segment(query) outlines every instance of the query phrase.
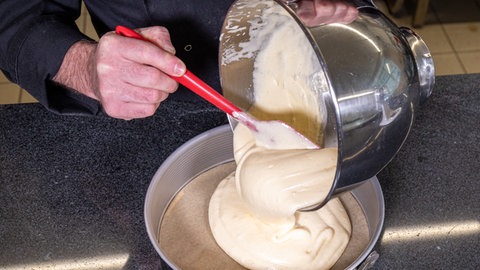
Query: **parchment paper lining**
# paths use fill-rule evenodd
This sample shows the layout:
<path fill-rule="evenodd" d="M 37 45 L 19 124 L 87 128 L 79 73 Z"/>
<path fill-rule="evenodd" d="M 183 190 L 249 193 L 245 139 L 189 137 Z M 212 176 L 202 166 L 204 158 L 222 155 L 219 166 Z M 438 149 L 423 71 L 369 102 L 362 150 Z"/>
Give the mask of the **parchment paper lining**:
<path fill-rule="evenodd" d="M 173 267 L 186 270 L 193 269 L 203 270 L 208 269 L 245 269 L 228 256 L 216 243 L 211 232 L 208 221 L 208 207 L 210 198 L 218 184 L 222 180 L 235 169 L 235 162 L 230 162 L 213 168 L 192 179 L 183 189 L 179 191 L 170 204 L 160 224 L 158 238 L 160 247 L 169 261 L 174 263 Z M 345 251 L 332 269 L 344 269 L 359 257 L 368 244 L 370 237 L 366 218 L 357 201 L 349 191 L 339 195 L 349 215 L 352 225 L 352 235 Z"/>

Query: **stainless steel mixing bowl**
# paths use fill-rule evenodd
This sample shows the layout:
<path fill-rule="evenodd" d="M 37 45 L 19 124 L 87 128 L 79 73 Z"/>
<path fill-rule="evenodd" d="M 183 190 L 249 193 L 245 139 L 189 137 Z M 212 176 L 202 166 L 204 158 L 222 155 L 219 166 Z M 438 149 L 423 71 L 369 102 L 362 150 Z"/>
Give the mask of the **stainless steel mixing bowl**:
<path fill-rule="evenodd" d="M 159 254 L 169 266 L 175 269 L 181 269 L 180 265 L 188 265 L 183 269 L 244 269 L 240 267 L 228 267 L 234 264 L 230 258 L 217 247 L 208 246 L 209 242 L 215 244 L 209 228 L 206 214 L 210 197 L 200 195 L 204 186 L 210 185 L 209 189 L 215 188 L 219 179 L 209 179 L 192 188 L 194 194 L 187 198 L 185 190 L 197 181 L 197 176 L 233 160 L 232 132 L 228 124 L 202 133 L 186 143 L 175 151 L 158 169 L 151 182 L 147 192 L 144 209 L 146 228 L 151 242 Z M 346 208 L 352 222 L 352 238 L 346 250 L 342 256 L 343 260 L 342 264 L 333 269 L 354 269 L 362 263 L 372 251 L 381 234 L 384 220 L 384 200 L 381 188 L 376 178 L 372 178 L 347 193 L 355 202 L 356 208 Z M 161 228 L 162 224 L 174 218 L 175 215 L 177 219 L 170 230 Z M 365 220 L 361 222 L 353 222 L 359 214 Z M 180 202 L 174 198 L 187 200 L 182 207 Z M 360 223 L 364 223 L 363 228 L 358 228 Z M 352 255 L 349 250 L 356 250 Z M 161 243 L 162 238 L 168 239 Z"/>
<path fill-rule="evenodd" d="M 286 23 L 296 24 L 305 35 L 315 52 L 324 75 L 318 78 L 324 86 L 318 97 L 326 113 L 325 140 L 324 145 L 338 147 L 339 151 L 336 176 L 330 195 L 350 189 L 361 182 L 374 176 L 391 161 L 404 142 L 411 128 L 415 113 L 421 102 L 425 101 L 432 91 L 434 80 L 434 68 L 432 58 L 424 42 L 410 29 L 397 26 L 382 13 L 369 1 L 354 1 L 360 15 L 350 24 L 337 23 L 308 27 L 303 24 L 292 9 L 279 0 L 265 0 L 261 1 L 237 0 L 231 7 L 226 17 L 220 41 L 220 69 L 223 94 L 234 103 L 246 110 L 253 104 L 255 98 L 252 79 L 256 54 L 263 48 L 258 45 L 258 51 L 251 54 L 235 55 L 235 59 L 231 58 L 233 52 L 241 52 L 245 46 L 259 41 L 250 36 L 253 27 L 259 27 L 258 22 L 269 5 L 281 6 L 280 11 L 288 18 Z"/>

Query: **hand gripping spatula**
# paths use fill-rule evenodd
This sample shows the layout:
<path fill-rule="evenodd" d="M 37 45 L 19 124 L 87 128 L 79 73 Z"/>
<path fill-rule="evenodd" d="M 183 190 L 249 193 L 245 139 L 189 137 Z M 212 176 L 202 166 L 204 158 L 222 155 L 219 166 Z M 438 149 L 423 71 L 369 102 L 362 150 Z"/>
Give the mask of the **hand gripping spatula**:
<path fill-rule="evenodd" d="M 178 77 L 174 76 L 169 76 L 201 97 L 228 114 L 236 120 L 250 129 L 256 141 L 256 145 L 271 149 L 316 149 L 320 147 L 291 127 L 283 122 L 274 120 L 264 121 L 258 120 L 229 101 L 188 70 L 183 75 Z M 116 33 L 123 36 L 142 40 L 150 42 L 138 33 L 133 30 L 123 26 L 116 26 Z"/>

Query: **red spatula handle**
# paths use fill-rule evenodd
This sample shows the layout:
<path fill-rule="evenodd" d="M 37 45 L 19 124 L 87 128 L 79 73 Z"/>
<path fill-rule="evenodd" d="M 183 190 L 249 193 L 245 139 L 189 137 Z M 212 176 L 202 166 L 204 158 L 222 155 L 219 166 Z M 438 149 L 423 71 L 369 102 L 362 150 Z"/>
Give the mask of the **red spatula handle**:
<path fill-rule="evenodd" d="M 242 110 L 226 99 L 216 91 L 195 75 L 188 70 L 187 70 L 185 74 L 179 77 L 175 76 L 169 76 L 176 81 L 211 103 L 223 111 L 233 116 L 233 112 L 242 112 Z M 133 38 L 150 42 L 150 41 L 138 33 L 131 29 L 123 26 L 116 26 L 116 33 L 123 36 Z"/>

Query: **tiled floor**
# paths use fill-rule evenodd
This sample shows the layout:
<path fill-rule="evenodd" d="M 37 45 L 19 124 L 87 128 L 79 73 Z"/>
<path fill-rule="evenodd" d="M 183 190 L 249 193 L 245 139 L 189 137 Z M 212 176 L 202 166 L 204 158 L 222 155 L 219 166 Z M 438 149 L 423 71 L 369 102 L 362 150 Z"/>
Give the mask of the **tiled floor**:
<path fill-rule="evenodd" d="M 480 0 L 460 0 L 456 1 L 446 0 L 430 0 L 430 4 L 424 25 L 418 29 L 411 26 L 413 11 L 409 12 L 407 7 L 397 17 L 389 14 L 386 1 L 375 1 L 380 10 L 389 16 L 397 25 L 411 27 L 426 43 L 433 57 L 436 73 L 436 75 L 461 74 L 468 73 L 480 73 Z"/>
<path fill-rule="evenodd" d="M 413 29 L 424 39 L 432 54 L 435 63 L 436 75 L 460 74 L 469 73 L 480 73 L 480 0 L 461 0 L 457 1 L 443 0 L 431 0 L 425 23 L 421 28 L 415 28 L 411 27 L 412 17 L 411 13 L 407 7 L 394 16 L 389 13 L 385 0 L 376 0 L 375 3 L 384 13 L 388 15 L 400 26 L 407 26 Z M 19 87 L 11 83 L 0 73 L 0 104 L 36 102 L 36 100 Z M 93 38 L 97 38 L 94 30 L 91 24 L 87 13 L 84 8 L 81 17 L 77 20 L 77 24 L 82 31 Z"/>

